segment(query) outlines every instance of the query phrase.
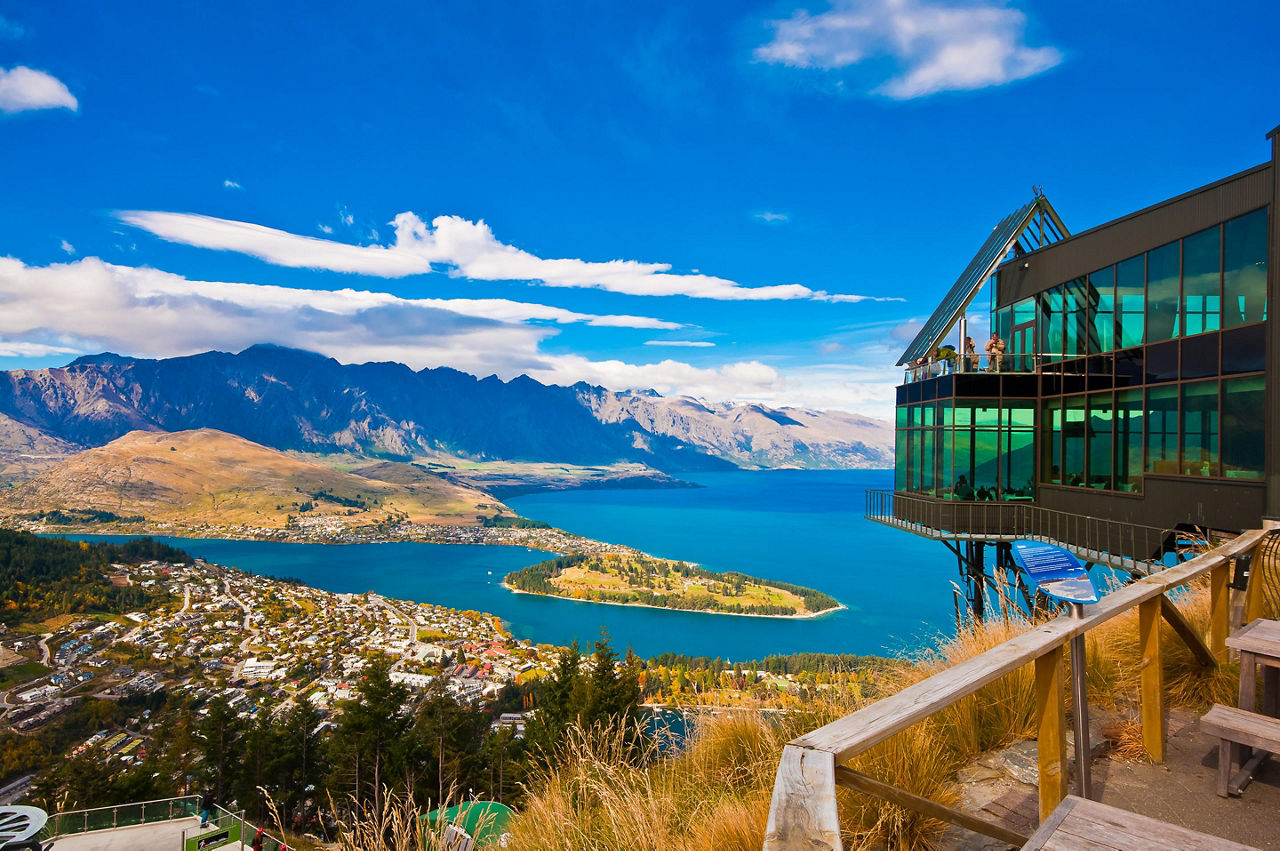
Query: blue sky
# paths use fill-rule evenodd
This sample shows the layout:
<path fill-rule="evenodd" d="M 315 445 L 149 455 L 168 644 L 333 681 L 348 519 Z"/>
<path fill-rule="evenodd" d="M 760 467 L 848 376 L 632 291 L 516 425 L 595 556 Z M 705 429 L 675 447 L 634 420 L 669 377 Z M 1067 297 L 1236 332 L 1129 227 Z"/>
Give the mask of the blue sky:
<path fill-rule="evenodd" d="M 347 361 L 386 360 L 540 379 L 887 414 L 900 351 L 999 219 L 1041 183 L 1069 226 L 1077 231 L 1266 160 L 1277 109 L 1276 3 L 1016 3 L 915 0 L 659 3 L 359 4 L 339 3 L 0 3 L 0 369 L 50 366 L 105 349 L 152 357 L 273 342 L 315 349 Z"/>

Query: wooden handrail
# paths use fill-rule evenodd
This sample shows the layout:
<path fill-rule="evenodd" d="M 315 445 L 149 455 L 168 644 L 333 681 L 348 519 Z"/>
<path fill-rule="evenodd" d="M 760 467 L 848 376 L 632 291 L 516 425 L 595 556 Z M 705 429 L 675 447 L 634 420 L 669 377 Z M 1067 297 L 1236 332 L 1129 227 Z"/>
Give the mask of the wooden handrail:
<path fill-rule="evenodd" d="M 1214 569 L 1224 570 L 1230 560 L 1252 551 L 1269 531 L 1253 529 L 1214 549 L 1181 564 L 1147 576 L 1104 597 L 1098 604 L 1085 607 L 1083 618 L 1061 616 L 840 719 L 792 740 L 784 749 L 775 784 L 764 847 L 770 851 L 789 849 L 841 848 L 835 810 L 835 766 L 842 763 L 1015 670 L 1065 645 L 1070 639 L 1144 604 L 1158 615 L 1158 599 L 1169 590 L 1185 584 Z"/>

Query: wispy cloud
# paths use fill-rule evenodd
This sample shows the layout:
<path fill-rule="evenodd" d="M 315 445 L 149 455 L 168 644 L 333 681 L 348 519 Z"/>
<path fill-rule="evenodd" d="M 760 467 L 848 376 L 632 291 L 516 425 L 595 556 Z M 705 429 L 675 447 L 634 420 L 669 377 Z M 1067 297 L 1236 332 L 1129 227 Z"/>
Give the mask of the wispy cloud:
<path fill-rule="evenodd" d="M 0 39 L 17 39 L 22 38 L 25 34 L 25 28 L 16 22 L 8 20 L 0 15 Z"/>
<path fill-rule="evenodd" d="M 668 340 L 649 340 L 643 344 L 647 346 L 666 347 L 689 348 L 704 348 L 713 347 L 715 343 L 708 341 Z"/>
<path fill-rule="evenodd" d="M 230 179 L 225 179 L 223 184 L 224 188 L 231 189 L 243 189 L 242 185 L 238 182 Z"/>
<path fill-rule="evenodd" d="M 1000 85 L 1038 74 L 1062 62 L 1062 54 L 1053 47 L 1028 47 L 1023 40 L 1027 17 L 1019 11 L 991 1 L 954 5 L 924 0 L 834 0 L 827 11 L 814 15 L 802 8 L 789 19 L 773 21 L 774 39 L 754 50 L 757 60 L 799 68 L 842 69 L 887 56 L 897 64 L 898 73 L 873 90 L 895 99 L 909 99 L 947 91 L 970 90 Z"/>
<path fill-rule="evenodd" d="M 534 281 L 550 287 L 592 288 L 639 296 L 684 296 L 723 300 L 811 299 L 838 302 L 855 302 L 872 298 L 864 295 L 828 294 L 795 283 L 750 287 L 722 278 L 696 273 L 674 273 L 670 264 L 619 260 L 599 262 L 568 258 L 546 259 L 499 241 L 487 224 L 452 216 L 438 216 L 429 224 L 411 212 L 400 213 L 393 221 L 395 236 L 392 245 L 356 245 L 300 235 L 255 224 L 186 213 L 147 211 L 124 211 L 117 214 L 122 221 L 169 241 L 207 248 L 245 253 L 276 265 L 395 278 L 428 273 L 440 267 L 453 277 L 490 281 Z"/>
<path fill-rule="evenodd" d="M 43 357 L 108 350 L 151 357 L 187 355 L 211 349 L 235 350 L 264 341 L 321 352 L 345 362 L 397 361 L 415 368 L 449 366 L 479 375 L 496 374 L 506 379 L 525 373 L 541 381 L 567 385 L 583 380 L 617 390 L 654 388 L 663 393 L 725 400 L 797 403 L 832 397 L 835 389 L 819 390 L 812 381 L 796 386 L 776 368 L 753 360 L 702 368 L 668 358 L 655 363 L 630 363 L 619 360 L 594 361 L 577 355 L 546 354 L 540 344 L 557 330 L 529 320 L 634 325 L 628 317 L 593 317 L 545 307 L 493 300 L 409 300 L 382 293 L 347 290 L 332 292 L 238 283 L 194 281 L 152 268 L 120 266 L 92 258 L 40 267 L 0 256 L 0 357 Z"/>
<path fill-rule="evenodd" d="M 69 255 L 73 255 L 77 252 L 72 244 L 66 239 L 62 239 L 60 245 L 61 250 Z"/>
<path fill-rule="evenodd" d="M 333 227 L 323 223 L 318 223 L 317 228 L 323 233 L 328 234 L 332 234 L 334 231 Z"/>
<path fill-rule="evenodd" d="M 790 219 L 789 215 L 785 213 L 766 211 L 754 213 L 754 218 L 769 224 L 780 224 L 787 223 Z"/>
<path fill-rule="evenodd" d="M 0 112 L 11 113 L 40 109 L 63 108 L 78 111 L 78 101 L 61 81 L 45 72 L 19 65 L 10 70 L 0 69 Z"/>

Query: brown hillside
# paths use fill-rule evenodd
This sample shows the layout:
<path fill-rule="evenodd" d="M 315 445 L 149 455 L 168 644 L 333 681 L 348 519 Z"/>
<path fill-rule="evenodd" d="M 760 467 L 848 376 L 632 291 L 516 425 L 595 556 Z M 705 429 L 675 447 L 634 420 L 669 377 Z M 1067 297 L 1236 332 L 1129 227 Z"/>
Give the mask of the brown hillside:
<path fill-rule="evenodd" d="M 344 518 L 344 525 L 364 525 L 378 522 L 390 514 L 405 514 L 411 523 L 476 524 L 476 516 L 498 514 L 506 508 L 479 491 L 427 476 L 418 481 L 402 483 L 385 482 L 316 465 L 218 430 L 203 429 L 170 433 L 133 431 L 102 447 L 81 452 L 4 494 L 1 510 L 12 515 L 54 510 L 106 511 L 123 517 L 142 516 L 147 520 L 284 528 L 288 516 Z"/>

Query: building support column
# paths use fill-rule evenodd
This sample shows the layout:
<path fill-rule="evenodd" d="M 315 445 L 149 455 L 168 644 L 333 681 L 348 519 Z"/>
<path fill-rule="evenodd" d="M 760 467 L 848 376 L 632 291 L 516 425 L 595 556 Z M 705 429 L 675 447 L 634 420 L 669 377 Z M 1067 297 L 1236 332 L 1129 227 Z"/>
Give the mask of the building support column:
<path fill-rule="evenodd" d="M 1271 179 L 1271 202 L 1268 206 L 1269 224 L 1267 262 L 1266 381 L 1265 396 L 1265 439 L 1264 458 L 1266 490 L 1264 521 L 1280 521 L 1280 442 L 1273 438 L 1280 423 L 1280 326 L 1275 314 L 1280 305 L 1280 212 L 1277 208 L 1277 200 L 1280 196 L 1280 126 L 1267 134 L 1272 146 Z"/>

